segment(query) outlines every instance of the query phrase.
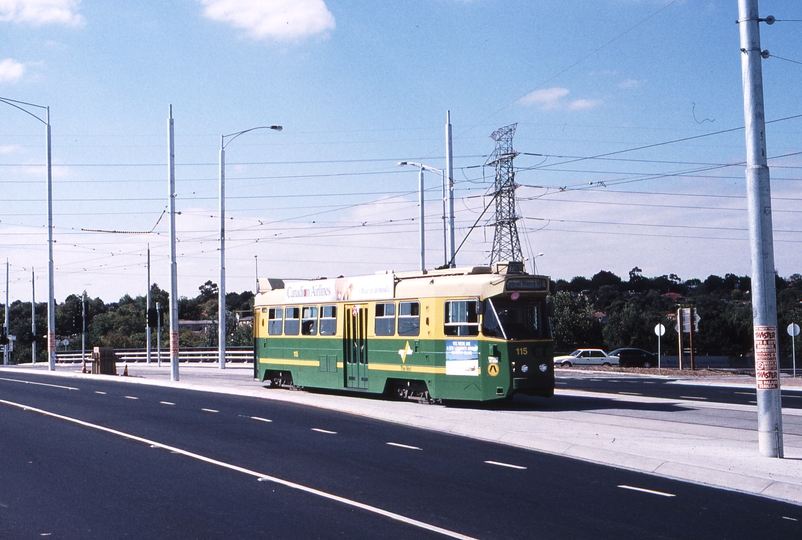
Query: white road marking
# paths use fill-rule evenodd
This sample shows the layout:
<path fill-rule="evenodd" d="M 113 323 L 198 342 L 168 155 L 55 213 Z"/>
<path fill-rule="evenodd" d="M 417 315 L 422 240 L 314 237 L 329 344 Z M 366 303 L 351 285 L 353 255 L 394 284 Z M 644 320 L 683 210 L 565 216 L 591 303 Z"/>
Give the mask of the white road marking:
<path fill-rule="evenodd" d="M 269 481 L 316 496 L 344 504 L 422 529 L 460 540 L 478 540 L 473 537 L 439 527 L 383 509 L 283 479 L 261 473 L 235 465 L 221 461 L 127 433 L 59 414 L 13 402 L 0 399 L 0 403 L 70 422 L 159 448 L 203 462 L 255 477 L 260 481 Z"/>
<path fill-rule="evenodd" d="M 676 495 L 674 494 L 652 490 L 626 485 L 618 485 L 619 488 L 631 490 L 665 497 L 675 497 Z"/>
<path fill-rule="evenodd" d="M 784 519 L 797 522 L 799 520 L 795 518 L 784 516 L 782 516 L 782 519 Z"/>
<path fill-rule="evenodd" d="M 734 394 L 741 395 L 747 395 L 754 396 L 755 394 L 755 392 L 743 392 L 735 391 Z"/>
<path fill-rule="evenodd" d="M 126 399 L 134 400 L 138 400 L 140 398 L 133 396 L 125 396 Z"/>
<path fill-rule="evenodd" d="M 272 420 L 259 417 L 249 417 L 254 420 L 268 423 L 272 423 Z"/>
<path fill-rule="evenodd" d="M 159 403 L 164 405 L 173 406 L 175 405 L 175 403 L 166 401 L 160 401 Z"/>
<path fill-rule="evenodd" d="M 60 385 L 45 383 L 22 380 L 18 379 L 8 378 L 4 378 L 0 377 L 0 380 L 4 381 L 41 386 L 56 388 L 71 390 L 79 390 L 79 388 Z"/>
<path fill-rule="evenodd" d="M 200 409 L 204 412 L 215 413 L 219 413 L 219 410 L 204 408 Z"/>
<path fill-rule="evenodd" d="M 700 400 L 707 400 L 707 398 L 706 397 L 692 396 L 680 396 L 679 395 L 680 399 Z"/>
<path fill-rule="evenodd" d="M 636 396 L 640 396 L 644 395 L 642 393 L 634 392 L 625 392 L 621 391 L 617 394 Z"/>
<path fill-rule="evenodd" d="M 102 391 L 95 391 L 96 394 L 104 395 L 108 394 L 106 392 Z"/>
<path fill-rule="evenodd" d="M 337 432 L 336 431 L 332 431 L 326 430 L 319 428 L 312 428 L 312 431 L 315 431 L 320 433 L 329 434 L 337 434 Z"/>
<path fill-rule="evenodd" d="M 794 398 L 801 399 L 802 397 L 802 395 L 796 395 L 784 394 L 783 393 L 782 398 Z"/>
<path fill-rule="evenodd" d="M 421 450 L 423 449 L 419 447 L 402 444 L 400 443 L 388 442 L 385 444 L 392 446 L 406 449 L 417 450 Z"/>
<path fill-rule="evenodd" d="M 498 466 L 516 469 L 521 470 L 526 470 L 527 468 L 528 467 L 511 464 L 500 462 L 493 461 L 489 460 L 485 460 L 484 463 Z"/>

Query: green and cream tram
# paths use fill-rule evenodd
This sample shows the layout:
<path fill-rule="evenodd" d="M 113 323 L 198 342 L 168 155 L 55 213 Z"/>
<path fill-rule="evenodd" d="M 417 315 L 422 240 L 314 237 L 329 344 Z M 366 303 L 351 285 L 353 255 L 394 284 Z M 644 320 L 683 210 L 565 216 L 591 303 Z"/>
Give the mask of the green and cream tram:
<path fill-rule="evenodd" d="M 547 302 L 549 278 L 524 274 L 520 262 L 488 267 L 446 269 L 409 273 L 383 273 L 365 276 L 300 281 L 260 279 L 255 304 L 254 335 L 255 351 L 254 376 L 273 385 L 348 390 L 425 398 L 431 400 L 464 400 L 481 401 L 508 398 L 517 393 L 549 397 L 554 393 L 553 344 Z"/>

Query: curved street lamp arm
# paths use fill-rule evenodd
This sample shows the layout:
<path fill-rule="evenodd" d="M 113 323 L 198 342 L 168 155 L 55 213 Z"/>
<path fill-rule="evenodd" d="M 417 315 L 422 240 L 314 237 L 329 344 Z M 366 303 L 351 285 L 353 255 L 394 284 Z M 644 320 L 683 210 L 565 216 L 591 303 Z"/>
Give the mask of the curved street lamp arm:
<path fill-rule="evenodd" d="M 23 112 L 33 117 L 41 122 L 46 125 L 49 125 L 49 117 L 47 121 L 34 114 L 23 107 L 19 106 L 22 105 L 44 109 L 48 111 L 48 107 L 30 103 L 14 100 L 6 98 L 0 97 L 0 101 L 18 109 Z"/>
<path fill-rule="evenodd" d="M 239 136 L 252 131 L 262 129 L 269 129 L 277 131 L 282 131 L 283 127 L 279 125 L 272 125 L 270 126 L 261 126 L 252 128 L 245 130 L 222 136 L 221 141 L 221 148 L 223 149 L 231 142 Z M 226 142 L 225 140 L 226 138 L 231 138 Z"/>

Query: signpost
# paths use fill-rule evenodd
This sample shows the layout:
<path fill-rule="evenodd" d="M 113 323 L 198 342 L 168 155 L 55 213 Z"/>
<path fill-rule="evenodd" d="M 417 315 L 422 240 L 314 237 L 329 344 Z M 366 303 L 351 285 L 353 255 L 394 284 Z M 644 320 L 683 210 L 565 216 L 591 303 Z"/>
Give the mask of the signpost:
<path fill-rule="evenodd" d="M 664 325 L 662 323 L 658 323 L 654 328 L 654 331 L 658 338 L 658 373 L 660 373 L 661 365 L 661 338 L 665 333 L 666 330 Z"/>
<path fill-rule="evenodd" d="M 795 323 L 791 323 L 787 328 L 787 332 L 792 339 L 792 345 L 793 373 L 793 377 L 796 378 L 796 372 L 795 349 L 795 341 L 800 332 L 800 326 Z"/>

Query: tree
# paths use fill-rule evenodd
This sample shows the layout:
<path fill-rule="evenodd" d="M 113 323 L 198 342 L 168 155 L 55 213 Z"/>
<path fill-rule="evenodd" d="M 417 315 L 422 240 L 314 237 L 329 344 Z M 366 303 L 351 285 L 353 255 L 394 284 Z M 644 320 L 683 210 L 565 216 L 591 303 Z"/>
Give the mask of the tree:
<path fill-rule="evenodd" d="M 594 317 L 592 305 L 581 296 L 576 296 L 569 292 L 562 291 L 555 294 L 553 298 L 554 306 L 554 315 L 552 319 L 555 344 L 555 350 L 562 351 L 567 351 L 582 347 L 602 347 L 603 339 L 601 325 L 598 320 Z"/>

